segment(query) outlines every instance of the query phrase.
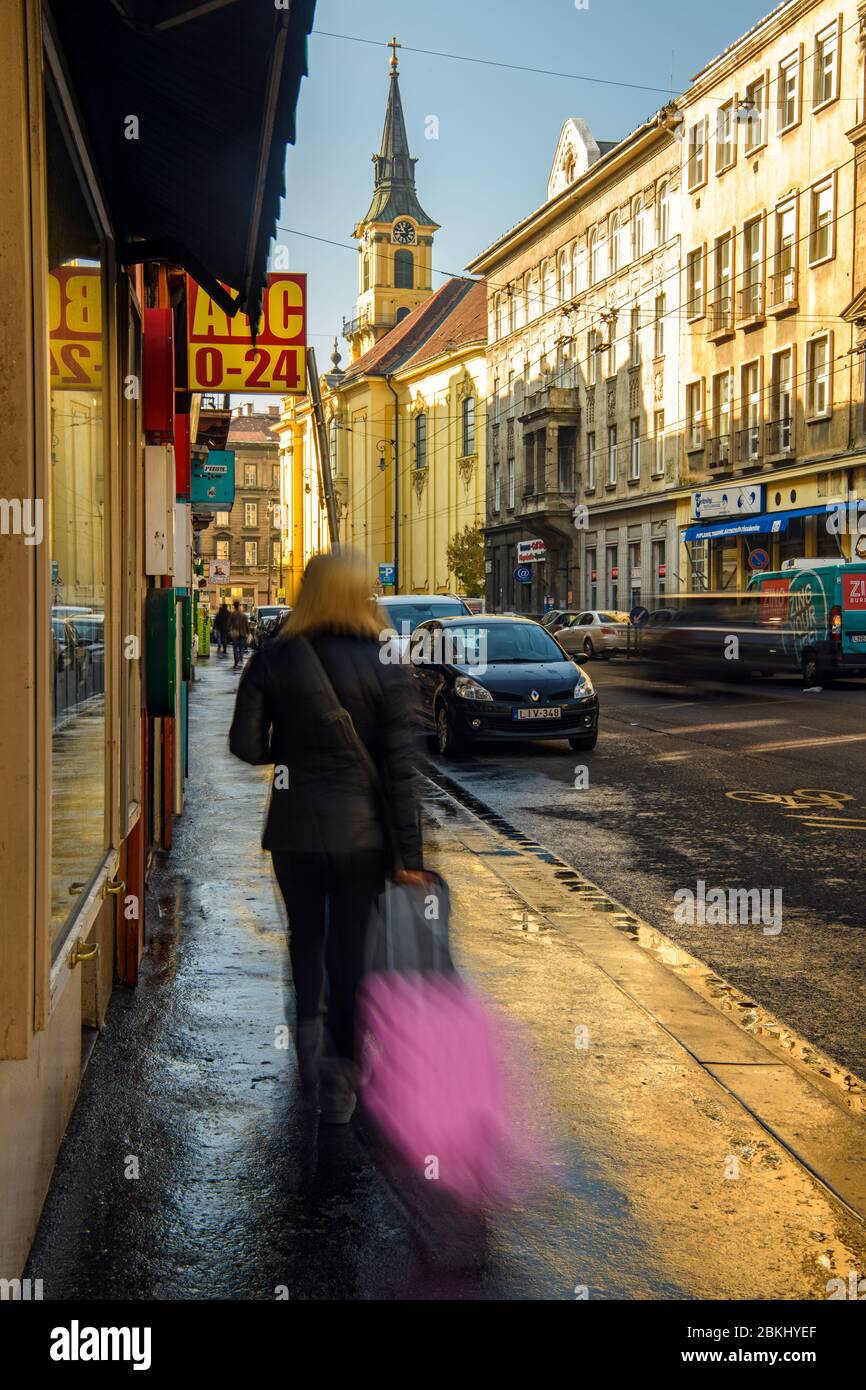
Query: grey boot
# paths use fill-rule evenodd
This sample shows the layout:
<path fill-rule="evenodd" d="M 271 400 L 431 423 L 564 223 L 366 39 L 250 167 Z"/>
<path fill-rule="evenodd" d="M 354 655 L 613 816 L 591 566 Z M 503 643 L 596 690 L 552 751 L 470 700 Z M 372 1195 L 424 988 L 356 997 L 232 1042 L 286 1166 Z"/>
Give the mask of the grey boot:
<path fill-rule="evenodd" d="M 296 1043 L 299 1075 L 302 1091 L 307 1099 L 315 1099 L 319 1086 L 321 1058 L 323 1049 L 324 1029 L 322 1016 L 317 1016 L 313 1018 L 298 1020 Z"/>
<path fill-rule="evenodd" d="M 320 1118 L 323 1123 L 339 1125 L 348 1124 L 352 1117 L 356 1104 L 356 1070 L 352 1062 L 346 1059 L 334 1057 L 326 1057 L 321 1061 L 320 1074 Z"/>

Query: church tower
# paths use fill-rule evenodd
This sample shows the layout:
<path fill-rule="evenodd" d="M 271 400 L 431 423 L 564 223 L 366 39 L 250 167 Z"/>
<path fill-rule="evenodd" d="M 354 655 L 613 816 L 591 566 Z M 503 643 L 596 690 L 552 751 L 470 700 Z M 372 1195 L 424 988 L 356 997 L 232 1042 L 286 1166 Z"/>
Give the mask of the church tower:
<path fill-rule="evenodd" d="M 392 38 L 388 100 L 380 152 L 372 157 L 375 171 L 373 197 L 365 217 L 356 225 L 353 235 L 359 243 L 359 289 L 354 320 L 344 325 L 353 363 L 402 318 L 432 293 L 432 258 L 433 234 L 438 227 L 419 204 L 415 188 L 415 159 L 410 155 L 399 87 L 397 50 L 401 45 Z"/>

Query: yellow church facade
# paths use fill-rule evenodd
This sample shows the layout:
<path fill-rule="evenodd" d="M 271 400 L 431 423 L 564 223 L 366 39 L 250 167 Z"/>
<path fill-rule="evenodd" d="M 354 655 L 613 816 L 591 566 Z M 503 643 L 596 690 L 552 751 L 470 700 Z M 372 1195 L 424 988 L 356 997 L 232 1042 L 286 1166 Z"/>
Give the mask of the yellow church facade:
<path fill-rule="evenodd" d="M 360 257 L 355 317 L 343 327 L 351 351 L 345 370 L 335 349 L 331 370 L 320 377 L 327 449 L 334 486 L 339 542 L 365 553 L 383 592 L 458 592 L 460 586 L 447 561 L 448 544 L 466 528 L 485 522 L 487 333 L 485 282 L 456 276 L 433 290 L 433 238 L 438 227 L 418 202 L 400 98 L 396 61 L 393 57 L 382 147 L 374 158 L 375 186 L 368 212 L 354 228 Z M 289 557 L 284 601 L 293 603 L 309 557 L 330 547 L 319 447 L 310 397 L 286 397 L 276 433 L 280 444 L 283 553 Z"/>

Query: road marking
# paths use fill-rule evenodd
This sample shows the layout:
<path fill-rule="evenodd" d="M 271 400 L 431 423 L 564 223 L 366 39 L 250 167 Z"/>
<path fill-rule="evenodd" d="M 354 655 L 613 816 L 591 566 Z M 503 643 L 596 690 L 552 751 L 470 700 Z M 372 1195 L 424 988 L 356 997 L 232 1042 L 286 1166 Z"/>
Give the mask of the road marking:
<path fill-rule="evenodd" d="M 848 829 L 866 831 L 866 820 L 847 820 L 843 818 L 819 817 L 811 817 L 795 816 L 790 818 L 798 819 L 801 823 L 814 828 Z"/>
<path fill-rule="evenodd" d="M 686 759 L 692 756 L 691 752 L 681 751 L 662 754 L 657 756 L 654 761 L 673 761 Z"/>
<path fill-rule="evenodd" d="M 866 734 L 854 734 L 852 735 L 838 735 L 809 739 L 793 740 L 754 745 L 748 751 L 752 753 L 759 753 L 801 748 L 825 746 L 845 743 L 866 741 Z"/>

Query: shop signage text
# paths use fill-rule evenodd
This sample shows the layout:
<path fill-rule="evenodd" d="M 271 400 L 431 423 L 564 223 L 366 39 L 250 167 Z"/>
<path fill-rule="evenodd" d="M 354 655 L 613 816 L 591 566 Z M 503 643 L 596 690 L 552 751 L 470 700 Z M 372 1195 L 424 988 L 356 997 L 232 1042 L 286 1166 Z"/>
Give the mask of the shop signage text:
<path fill-rule="evenodd" d="M 48 278 L 49 347 L 50 355 L 50 386 L 56 390 L 71 390 L 103 387 L 103 342 L 101 286 L 101 266 L 64 266 L 52 270 Z"/>
<path fill-rule="evenodd" d="M 203 509 L 230 510 L 234 503 L 235 489 L 235 451 L 209 451 L 203 454 L 193 456 L 191 466 L 190 501 Z"/>
<path fill-rule="evenodd" d="M 306 274 L 275 273 L 269 275 L 258 333 L 253 344 L 248 317 L 239 313 L 231 319 L 191 278 L 187 277 L 188 356 L 188 386 L 191 391 L 264 393 L 306 395 Z"/>
<path fill-rule="evenodd" d="M 720 487 L 696 491 L 692 497 L 692 515 L 694 520 L 706 520 L 718 517 L 725 517 L 760 514 L 764 508 L 764 484 Z"/>
<path fill-rule="evenodd" d="M 542 539 L 533 539 L 531 540 L 517 542 L 517 560 L 518 564 L 532 563 L 545 560 L 547 555 L 546 544 Z"/>

